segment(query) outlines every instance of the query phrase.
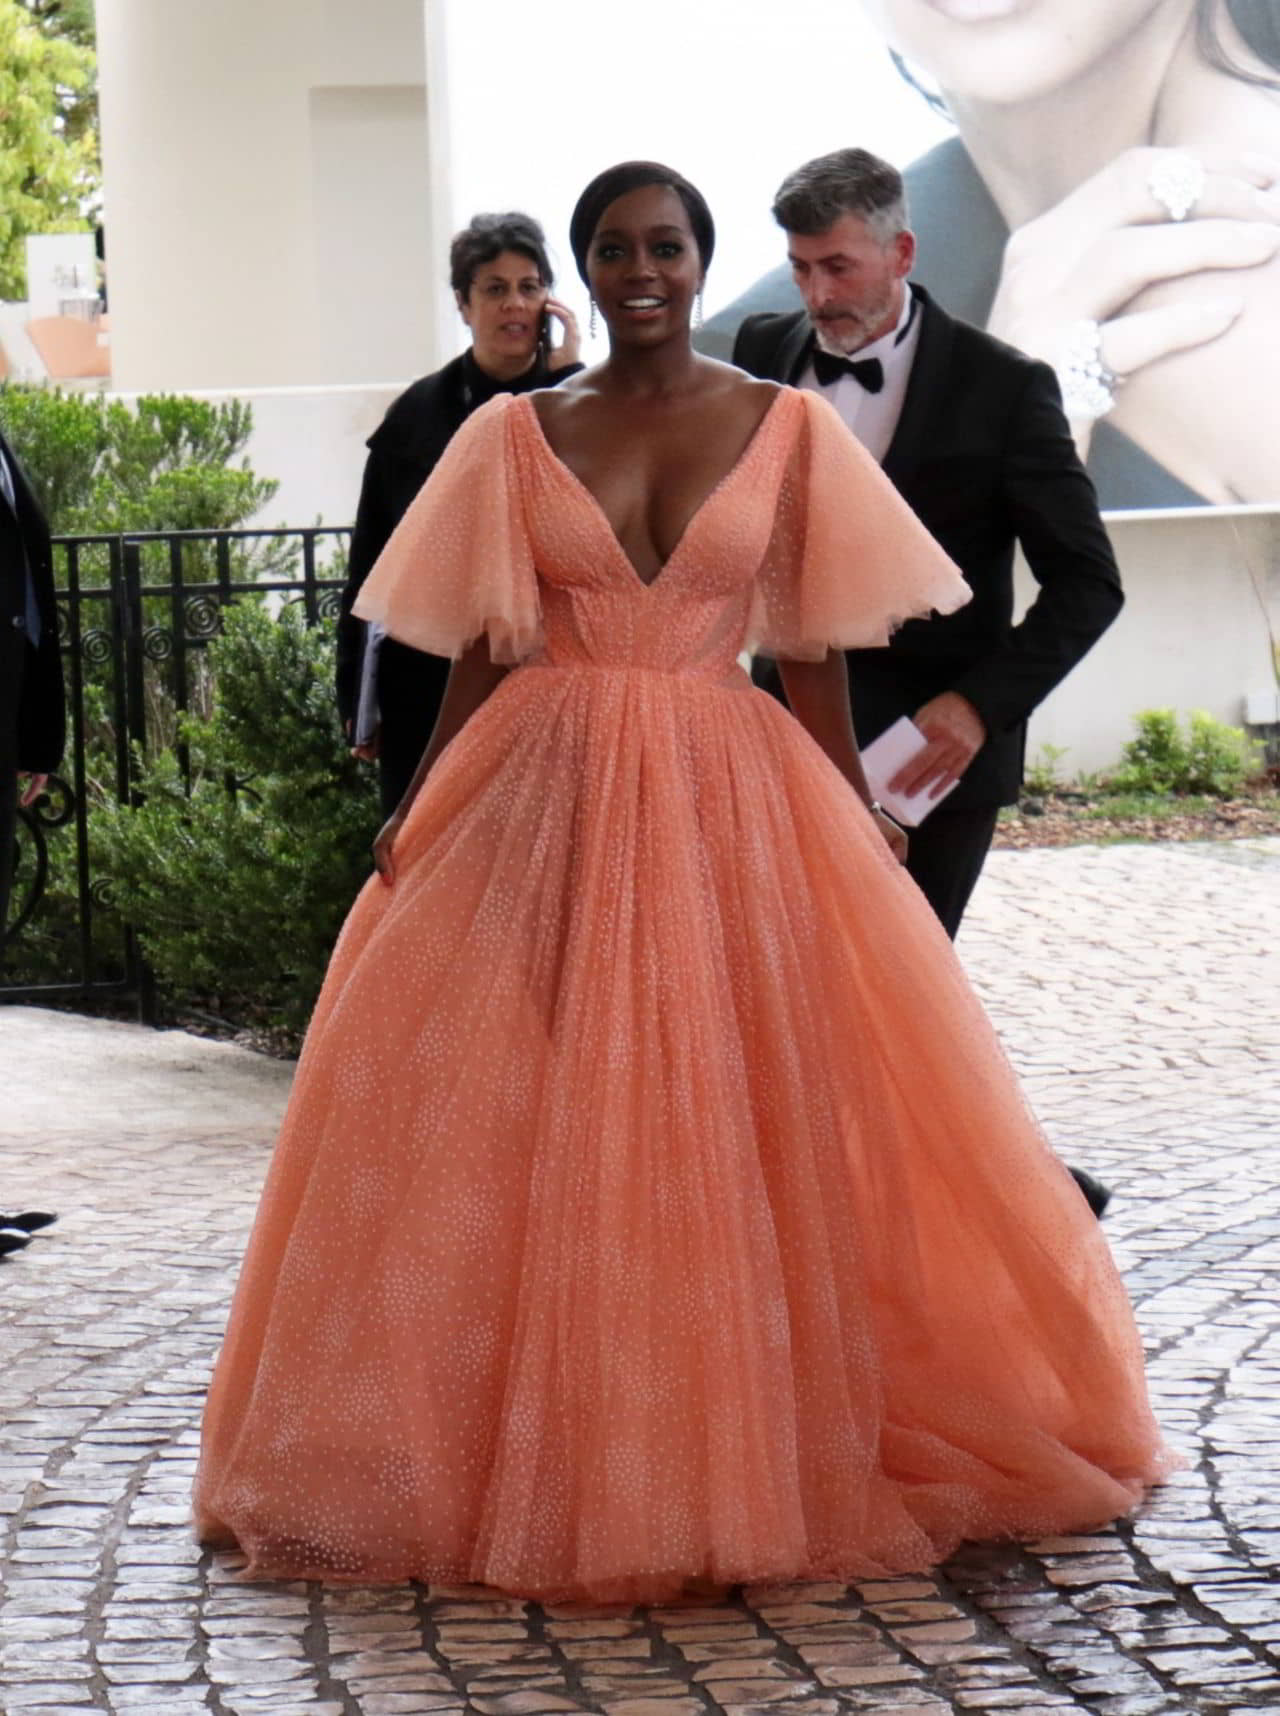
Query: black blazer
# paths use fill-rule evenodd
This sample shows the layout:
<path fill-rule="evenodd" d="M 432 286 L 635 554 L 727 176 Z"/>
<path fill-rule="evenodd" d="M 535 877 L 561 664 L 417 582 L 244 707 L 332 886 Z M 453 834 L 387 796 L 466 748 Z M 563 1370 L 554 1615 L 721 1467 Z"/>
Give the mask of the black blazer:
<path fill-rule="evenodd" d="M 948 802 L 954 808 L 1014 803 L 1021 785 L 1027 717 L 1113 621 L 1123 602 L 1119 572 L 1098 511 L 1094 489 L 1077 456 L 1052 369 L 942 311 L 922 288 L 912 286 L 921 303 L 921 329 L 899 423 L 883 465 L 885 473 L 960 568 L 975 595 L 958 613 L 905 623 L 886 648 L 848 652 L 859 743 L 948 688 L 964 695 L 983 717 L 989 737 Z M 751 317 L 740 327 L 733 361 L 757 377 L 793 382 L 806 367 L 812 334 L 804 311 Z M 1013 625 L 1013 564 L 1018 542 L 1040 590 L 1020 624 Z"/>
<path fill-rule="evenodd" d="M 65 740 L 65 705 L 50 533 L 43 511 L 8 441 L 0 434 L 0 444 L 14 481 L 16 512 L 0 493 L 0 632 L 5 642 L 0 673 L 18 692 L 16 698 L 0 694 L 0 767 L 36 773 L 51 773 L 61 761 Z M 38 649 L 29 649 L 26 631 L 26 574 L 30 570 L 42 627 Z"/>
<path fill-rule="evenodd" d="M 351 543 L 337 631 L 336 688 L 339 713 L 344 724 L 354 719 L 358 702 L 366 627 L 351 611 L 359 591 L 394 530 L 470 411 L 498 391 L 521 391 L 557 384 L 583 368 L 579 363 L 549 373 L 541 364 L 508 388 L 500 388 L 477 372 L 468 354 L 462 354 L 436 372 L 415 382 L 393 402 L 383 421 L 367 443 L 369 451 Z M 384 713 L 405 710 L 420 720 L 424 701 L 434 710 L 443 694 L 450 661 L 417 650 L 389 638 L 383 641 L 378 660 L 378 692 Z"/>

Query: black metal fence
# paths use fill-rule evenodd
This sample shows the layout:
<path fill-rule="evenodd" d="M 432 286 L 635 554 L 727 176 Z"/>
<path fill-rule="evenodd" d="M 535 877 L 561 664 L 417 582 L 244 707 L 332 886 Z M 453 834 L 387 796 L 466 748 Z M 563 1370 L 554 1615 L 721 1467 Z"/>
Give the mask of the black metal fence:
<path fill-rule="evenodd" d="M 95 799 L 134 800 L 139 761 L 156 745 L 175 744 L 180 712 L 206 712 L 213 692 L 206 647 L 220 633 L 225 606 L 241 599 L 301 605 L 309 624 L 330 623 L 337 617 L 347 529 L 317 526 L 304 529 L 243 529 L 64 537 L 55 539 L 58 621 L 67 691 L 68 743 L 63 767 L 34 806 L 19 811 L 13 894 L 0 967 L 0 1002 L 107 997 L 136 1002 L 143 1017 L 152 1016 L 150 984 L 133 935 L 111 910 L 110 889 L 93 848 L 91 809 Z"/>

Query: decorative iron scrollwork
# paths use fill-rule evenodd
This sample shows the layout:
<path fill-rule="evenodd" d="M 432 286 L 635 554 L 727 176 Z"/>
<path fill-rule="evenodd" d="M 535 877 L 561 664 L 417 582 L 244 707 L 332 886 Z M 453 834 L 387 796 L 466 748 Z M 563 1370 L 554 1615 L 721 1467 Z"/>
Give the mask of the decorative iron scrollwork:
<path fill-rule="evenodd" d="M 13 869 L 12 905 L 16 907 L 1 938 L 6 943 L 13 940 L 31 920 L 47 888 L 50 865 L 47 834 L 49 830 L 64 826 L 73 817 L 75 804 L 72 788 L 61 776 L 51 775 L 44 790 L 31 805 L 18 808 Z"/>
<path fill-rule="evenodd" d="M 174 653 L 174 640 L 171 632 L 161 627 L 149 627 L 143 632 L 142 641 L 143 653 L 147 659 L 156 662 L 168 660 Z"/>
<path fill-rule="evenodd" d="M 325 590 L 318 598 L 316 605 L 316 611 L 319 618 L 328 621 L 336 621 L 341 615 L 342 591 L 336 588 Z"/>
<path fill-rule="evenodd" d="M 222 607 L 217 597 L 201 594 L 187 596 L 184 605 L 185 626 L 188 636 L 198 639 L 207 639 L 218 635 L 223 630 Z"/>
<path fill-rule="evenodd" d="M 82 635 L 80 647 L 82 656 L 87 663 L 97 666 L 104 665 L 110 661 L 112 654 L 112 637 L 110 632 L 102 628 L 94 628 L 87 631 Z"/>

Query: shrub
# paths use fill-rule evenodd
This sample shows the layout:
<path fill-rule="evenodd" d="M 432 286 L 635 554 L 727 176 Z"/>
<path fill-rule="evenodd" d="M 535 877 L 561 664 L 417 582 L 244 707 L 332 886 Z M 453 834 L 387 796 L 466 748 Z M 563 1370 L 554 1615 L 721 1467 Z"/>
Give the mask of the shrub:
<path fill-rule="evenodd" d="M 327 630 L 307 627 L 297 606 L 287 606 L 275 620 L 258 604 L 235 604 L 225 611 L 225 633 L 211 644 L 213 706 L 211 715 L 181 717 L 181 742 L 189 749 L 189 783 L 173 750 L 160 751 L 141 766 L 142 803 L 133 808 L 105 801 L 95 814 L 115 908 L 134 925 L 144 952 L 171 1002 L 211 1006 L 228 1017 L 301 1027 L 311 1011 L 342 919 L 370 870 L 369 843 L 378 823 L 373 775 L 350 758 L 337 733 L 331 705 L 333 639 Z"/>
<path fill-rule="evenodd" d="M 1107 791 L 1122 793 L 1175 794 L 1199 793 L 1227 797 L 1239 791 L 1258 766 L 1257 748 L 1242 730 L 1222 723 L 1203 711 L 1192 711 L 1184 734 L 1175 711 L 1168 708 L 1140 711 L 1135 717 L 1136 737 L 1124 747 L 1119 768 L 1108 778 Z"/>
<path fill-rule="evenodd" d="M 1024 784 L 1027 792 L 1035 798 L 1048 797 L 1061 790 L 1063 784 L 1058 772 L 1059 763 L 1067 754 L 1070 747 L 1062 747 L 1046 742 L 1040 746 L 1035 758 L 1025 769 Z"/>
<path fill-rule="evenodd" d="M 279 483 L 256 477 L 243 455 L 252 429 L 252 408 L 242 401 L 210 402 L 179 395 L 142 396 L 133 407 L 99 394 L 69 394 L 37 386 L 11 385 L 0 391 L 0 423 L 22 462 L 55 534 L 92 534 L 137 531 L 233 528 L 244 524 L 273 498 Z"/>

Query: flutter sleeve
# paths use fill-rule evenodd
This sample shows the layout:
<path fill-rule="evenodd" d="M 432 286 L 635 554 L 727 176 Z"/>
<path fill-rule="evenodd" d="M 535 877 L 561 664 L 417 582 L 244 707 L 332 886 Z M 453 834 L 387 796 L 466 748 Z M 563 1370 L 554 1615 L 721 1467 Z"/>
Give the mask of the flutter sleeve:
<path fill-rule="evenodd" d="M 747 646 L 756 653 L 796 660 L 820 660 L 828 650 L 883 646 L 897 627 L 909 618 L 954 611 L 970 600 L 972 593 L 958 570 L 829 404 L 815 393 L 803 391 L 800 425 L 782 481 L 773 531 L 758 575 Z"/>
<path fill-rule="evenodd" d="M 481 634 L 487 634 L 493 660 L 511 666 L 537 649 L 541 639 L 541 612 L 532 551 L 516 481 L 509 415 L 513 396 L 499 395 L 475 412 L 460 428 L 386 544 L 357 597 L 353 611 L 361 619 L 380 623 L 391 637 L 420 650 L 455 659 Z"/>

